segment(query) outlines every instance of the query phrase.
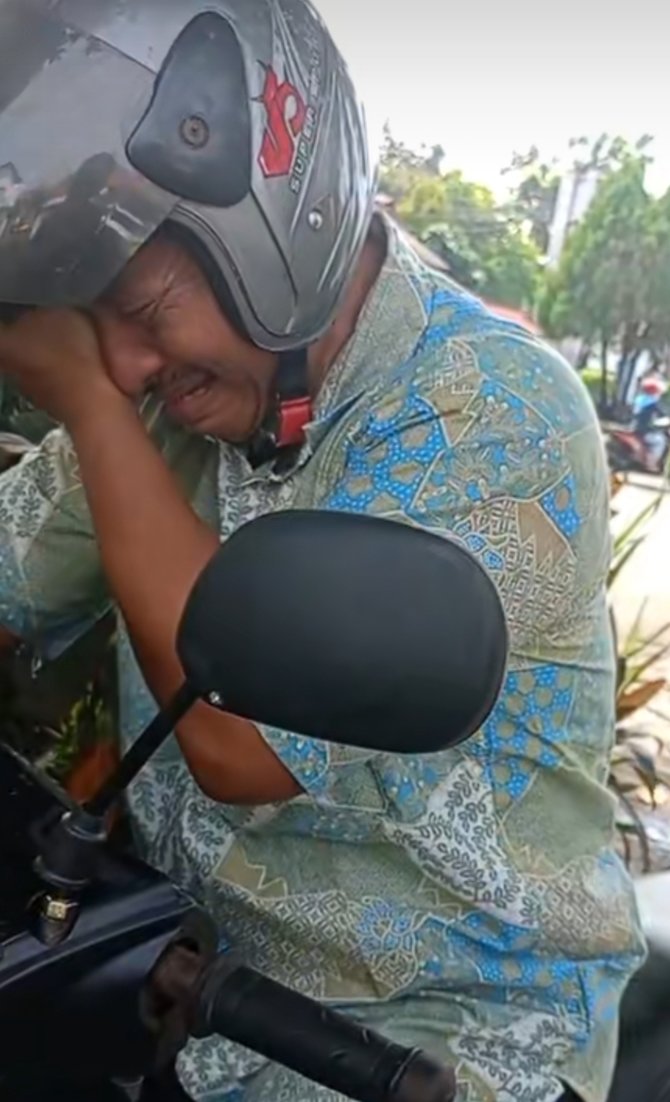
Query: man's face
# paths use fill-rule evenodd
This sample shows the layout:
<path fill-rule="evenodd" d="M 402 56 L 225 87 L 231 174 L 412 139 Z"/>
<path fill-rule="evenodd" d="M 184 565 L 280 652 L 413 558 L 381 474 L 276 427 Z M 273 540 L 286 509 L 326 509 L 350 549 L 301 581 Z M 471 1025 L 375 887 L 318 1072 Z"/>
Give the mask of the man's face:
<path fill-rule="evenodd" d="M 276 364 L 275 357 L 244 340 L 223 315 L 202 271 L 179 244 L 158 235 L 137 254 L 105 297 L 93 311 L 105 360 L 112 379 L 127 396 L 136 399 L 153 388 L 164 401 L 169 416 L 190 429 L 238 444 L 250 438 L 264 417 Z"/>

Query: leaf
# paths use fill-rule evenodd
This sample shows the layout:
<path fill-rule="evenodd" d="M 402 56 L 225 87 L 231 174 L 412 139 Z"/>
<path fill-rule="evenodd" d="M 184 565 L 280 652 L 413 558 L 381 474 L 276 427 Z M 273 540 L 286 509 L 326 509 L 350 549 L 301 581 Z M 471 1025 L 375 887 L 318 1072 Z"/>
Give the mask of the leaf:
<path fill-rule="evenodd" d="M 635 667 L 628 663 L 626 664 L 626 676 L 620 688 L 619 692 L 627 690 L 640 681 L 644 675 L 664 657 L 668 652 L 668 646 L 664 646 L 648 654 L 647 658 L 640 662 Z"/>
<path fill-rule="evenodd" d="M 613 586 L 619 574 L 623 568 L 635 553 L 646 537 L 643 535 L 638 537 L 631 539 L 627 546 L 622 550 L 614 560 L 609 572 L 607 584 L 609 589 Z"/>
<path fill-rule="evenodd" d="M 624 648 L 624 657 L 629 661 L 645 651 L 660 639 L 670 632 L 670 623 L 666 623 L 646 637 L 639 635 L 639 623 L 641 619 L 641 613 L 640 613 L 628 636 Z M 670 641 L 662 647 L 661 656 L 670 649 Z M 642 607 L 646 607 L 646 600 Z"/>
<path fill-rule="evenodd" d="M 617 815 L 617 825 L 622 834 L 630 832 L 635 834 L 640 843 L 642 855 L 643 872 L 648 872 L 651 867 L 651 855 L 648 837 L 643 823 L 637 810 L 628 795 L 622 791 L 614 776 L 610 776 L 609 782 L 610 786 L 616 793 L 621 804 L 630 818 L 630 824 L 621 822 Z M 630 852 L 626 845 L 627 865 Z"/>
<path fill-rule="evenodd" d="M 660 490 L 655 496 L 650 503 L 646 506 L 632 519 L 624 530 L 615 537 L 614 544 L 614 553 L 616 557 L 633 537 L 638 530 L 654 516 L 659 509 L 664 499 L 664 491 Z"/>
<path fill-rule="evenodd" d="M 633 757 L 637 774 L 643 782 L 647 789 L 651 798 L 652 802 L 655 802 L 655 795 L 659 782 L 659 777 L 657 772 L 656 761 L 654 756 L 633 747 L 631 751 Z"/>
<path fill-rule="evenodd" d="M 612 472 L 610 478 L 610 494 L 612 501 L 627 483 L 623 475 L 619 472 Z"/>
<path fill-rule="evenodd" d="M 645 706 L 666 687 L 666 679 L 657 679 L 623 692 L 617 700 L 617 719 L 626 718 Z"/>

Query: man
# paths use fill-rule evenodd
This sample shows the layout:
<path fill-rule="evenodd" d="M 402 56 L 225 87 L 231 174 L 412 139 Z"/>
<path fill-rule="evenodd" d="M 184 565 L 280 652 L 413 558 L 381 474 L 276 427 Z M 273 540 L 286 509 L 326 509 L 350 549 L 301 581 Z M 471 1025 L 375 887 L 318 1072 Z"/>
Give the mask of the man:
<path fill-rule="evenodd" d="M 633 424 L 635 433 L 641 445 L 643 463 L 651 473 L 658 473 L 662 471 L 667 452 L 667 436 L 665 430 L 656 428 L 656 423 L 662 414 L 662 404 L 668 385 L 657 369 L 651 369 L 641 380 L 633 405 Z"/>
<path fill-rule="evenodd" d="M 0 299 L 43 306 L 89 304 L 87 313 L 52 308 L 26 314 L 0 334 L 0 363 L 64 427 L 0 483 L 1 620 L 10 633 L 53 655 L 113 603 L 119 611 L 123 739 L 128 744 L 181 680 L 174 634 L 189 588 L 221 540 L 262 512 L 299 507 L 366 512 L 418 526 L 464 543 L 489 571 L 504 600 L 511 637 L 511 663 L 502 698 L 482 732 L 463 747 L 424 759 L 340 750 L 198 707 L 132 789 L 130 803 L 139 842 L 148 858 L 197 894 L 221 923 L 222 937 L 271 975 L 345 1009 L 401 1042 L 420 1045 L 458 1068 L 460 1102 L 554 1102 L 570 1087 L 586 1102 L 604 1102 L 615 1053 L 619 998 L 642 953 L 630 888 L 613 850 L 613 808 L 605 786 L 613 728 L 614 667 L 604 596 L 609 551 L 607 478 L 595 417 L 578 379 L 551 352 L 422 265 L 391 224 L 372 214 L 373 183 L 361 114 L 346 68 L 306 0 L 137 1 L 131 13 L 107 0 L 64 4 L 45 7 L 5 1 L 0 7 L 0 148 L 24 192 L 6 205 L 0 248 Z M 179 1065 L 183 1083 L 197 1098 L 313 1102 L 333 1095 L 220 1040 L 191 1047 Z"/>

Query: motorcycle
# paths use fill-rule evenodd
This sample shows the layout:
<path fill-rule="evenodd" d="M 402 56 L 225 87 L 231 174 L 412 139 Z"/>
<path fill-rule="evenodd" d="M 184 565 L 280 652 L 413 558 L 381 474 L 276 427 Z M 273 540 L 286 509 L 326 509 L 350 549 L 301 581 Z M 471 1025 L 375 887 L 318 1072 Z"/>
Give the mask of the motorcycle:
<path fill-rule="evenodd" d="M 392 753 L 429 753 L 460 742 L 478 730 L 496 701 L 505 673 L 507 636 L 496 588 L 468 552 L 436 536 L 386 521 L 337 513 L 293 512 L 270 515 L 245 527 L 225 543 L 199 579 L 187 604 L 176 642 L 185 684 L 123 757 L 115 772 L 83 807 L 76 804 L 55 783 L 9 749 L 0 749 L 0 1097 L 8 1102 L 116 1102 L 185 1100 L 174 1073 L 175 1060 L 190 1037 L 224 1036 L 360 1102 L 454 1102 L 455 1074 L 422 1052 L 409 1050 L 259 973 L 232 950 L 220 951 L 220 935 L 199 904 L 109 834 L 109 816 L 130 784 L 197 700 L 249 719 L 320 739 Z"/>
<path fill-rule="evenodd" d="M 651 465 L 645 442 L 635 430 L 631 427 L 610 430 L 606 442 L 606 447 L 609 464 L 613 472 L 633 470 L 648 473 L 659 473 L 664 470 L 670 451 L 670 417 L 663 416 L 655 419 L 645 435 L 658 434 L 659 438 L 663 437 L 663 451 L 659 453 L 656 466 Z"/>

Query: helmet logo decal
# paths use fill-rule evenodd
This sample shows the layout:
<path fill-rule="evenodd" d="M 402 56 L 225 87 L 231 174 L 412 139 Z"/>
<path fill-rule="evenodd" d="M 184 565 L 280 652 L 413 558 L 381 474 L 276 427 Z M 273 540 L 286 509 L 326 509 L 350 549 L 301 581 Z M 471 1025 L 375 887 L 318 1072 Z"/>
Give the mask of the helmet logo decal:
<path fill-rule="evenodd" d="M 264 66 L 265 72 L 265 83 L 263 91 L 258 101 L 265 107 L 267 118 L 266 127 L 258 159 L 261 170 L 266 178 L 285 177 L 289 175 L 293 167 L 298 142 L 307 118 L 307 109 L 304 99 L 294 85 L 287 81 L 280 82 L 273 67 Z"/>

